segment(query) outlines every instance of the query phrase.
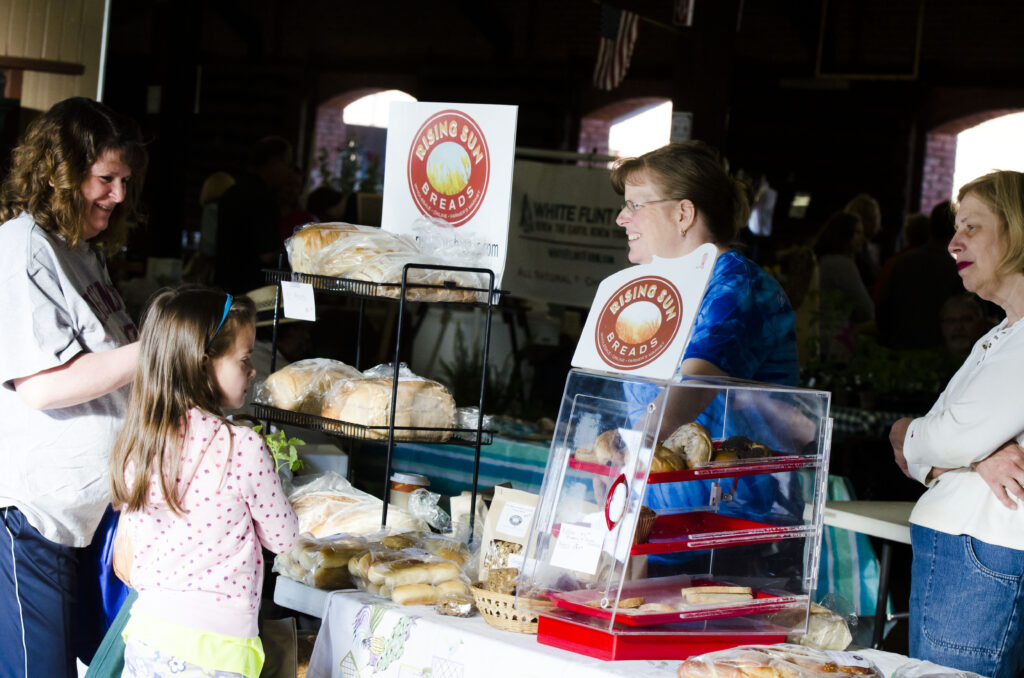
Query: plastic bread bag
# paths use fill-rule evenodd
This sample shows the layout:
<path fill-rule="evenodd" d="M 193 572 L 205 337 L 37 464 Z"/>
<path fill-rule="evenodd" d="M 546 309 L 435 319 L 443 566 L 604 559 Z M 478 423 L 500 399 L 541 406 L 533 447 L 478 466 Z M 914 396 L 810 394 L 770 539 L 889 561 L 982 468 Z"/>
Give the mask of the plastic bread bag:
<path fill-rule="evenodd" d="M 450 532 L 452 525 L 450 516 L 438 505 L 441 495 L 422 488 L 413 491 L 409 496 L 408 507 L 409 512 L 415 517 L 426 521 L 431 528 L 441 533 Z"/>
<path fill-rule="evenodd" d="M 448 259 L 421 253 L 397 251 L 381 253 L 365 259 L 360 265 L 345 274 L 344 278 L 384 284 L 377 292 L 382 296 L 397 298 L 401 293 L 401 284 L 404 274 L 407 283 L 406 298 L 415 301 L 456 302 L 486 301 L 486 294 L 463 288 L 486 289 L 484 275 L 478 272 L 411 267 L 406 275 L 404 269 L 407 264 L 421 264 L 435 266 L 451 266 L 452 262 Z"/>
<path fill-rule="evenodd" d="M 256 402 L 281 409 L 317 415 L 321 413 L 324 400 L 333 384 L 341 381 L 362 378 L 362 372 L 340 361 L 322 358 L 312 358 L 297 361 L 278 370 L 268 376 L 264 382 L 257 385 L 254 396 Z"/>
<path fill-rule="evenodd" d="M 455 428 L 475 431 L 479 424 L 483 431 L 487 431 L 492 430 L 493 424 L 493 419 L 492 415 L 484 415 L 479 417 L 479 407 L 460 407 L 456 409 L 455 424 Z"/>
<path fill-rule="evenodd" d="M 352 588 L 354 585 L 348 569 L 348 562 L 353 556 L 366 551 L 366 541 L 358 537 L 346 536 L 338 536 L 319 539 L 302 534 L 290 553 L 285 555 L 295 563 L 303 574 L 300 581 L 316 588 L 331 590 L 345 588 Z"/>
<path fill-rule="evenodd" d="M 448 389 L 438 382 L 419 377 L 402 365 L 399 372 L 398 397 L 395 415 L 395 437 L 400 440 L 445 441 L 450 438 L 455 414 L 455 402 Z M 386 440 L 390 421 L 394 371 L 392 365 L 380 365 L 363 372 L 363 379 L 345 380 L 334 384 L 325 401 L 321 416 L 366 427 L 365 437 Z"/>
<path fill-rule="evenodd" d="M 383 501 L 353 487 L 346 479 L 332 471 L 312 476 L 300 476 L 301 484 L 296 483 L 289 492 L 288 498 L 298 517 L 300 533 L 307 533 L 315 537 L 324 537 L 336 534 L 359 535 L 371 534 L 380 531 Z M 387 525 L 390 529 L 401 531 L 429 529 L 426 523 L 413 517 L 406 511 L 393 505 L 388 508 Z"/>
<path fill-rule="evenodd" d="M 813 649 L 791 644 L 778 644 L 767 646 L 757 645 L 743 646 L 692 657 L 681 664 L 678 669 L 678 678 L 716 678 L 720 677 L 741 678 L 747 676 L 759 678 L 834 678 L 855 677 L 884 678 L 873 662 L 862 655 L 852 652 L 826 651 Z"/>
<path fill-rule="evenodd" d="M 851 627 L 856 627 L 857 621 L 856 615 L 843 616 L 834 610 L 835 602 L 831 593 L 823 599 L 821 605 L 811 602 L 809 617 L 805 605 L 798 605 L 768 615 L 767 619 L 774 624 L 797 632 L 787 634 L 787 642 L 821 650 L 845 650 L 852 641 Z M 806 633 L 802 633 L 804 626 L 806 620 Z"/>
<path fill-rule="evenodd" d="M 371 257 L 388 252 L 418 252 L 415 243 L 410 239 L 373 227 L 334 222 L 318 224 L 311 224 L 298 231 L 284 243 L 292 269 L 297 272 L 344 278 L 346 273 L 364 265 Z"/>
<path fill-rule="evenodd" d="M 891 678 L 983 678 L 978 674 L 945 667 L 922 660 L 911 659 L 900 665 L 892 674 Z"/>

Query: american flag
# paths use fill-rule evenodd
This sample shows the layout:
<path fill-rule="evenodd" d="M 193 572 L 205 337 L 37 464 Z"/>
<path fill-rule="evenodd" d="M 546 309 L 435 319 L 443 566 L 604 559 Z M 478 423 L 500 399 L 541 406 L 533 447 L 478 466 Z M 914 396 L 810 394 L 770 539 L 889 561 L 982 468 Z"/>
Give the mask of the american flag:
<path fill-rule="evenodd" d="M 638 15 L 633 13 L 616 8 L 607 3 L 602 3 L 600 21 L 600 44 L 593 79 L 593 83 L 596 88 L 610 91 L 619 85 L 625 77 L 637 37 L 638 29 Z"/>

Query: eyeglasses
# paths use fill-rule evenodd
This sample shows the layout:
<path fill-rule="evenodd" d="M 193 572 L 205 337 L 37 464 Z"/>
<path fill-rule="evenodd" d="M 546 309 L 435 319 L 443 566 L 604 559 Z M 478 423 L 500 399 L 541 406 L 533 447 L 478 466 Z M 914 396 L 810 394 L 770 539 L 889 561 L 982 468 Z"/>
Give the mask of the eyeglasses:
<path fill-rule="evenodd" d="M 632 214 L 636 213 L 641 208 L 647 205 L 664 202 L 680 200 L 680 198 L 670 198 L 666 199 L 651 200 L 644 202 L 635 202 L 627 199 L 620 207 L 620 212 L 624 210 Z"/>
<path fill-rule="evenodd" d="M 215 338 L 222 327 L 225 321 L 233 301 L 233 298 L 231 294 L 226 294 L 226 299 L 221 319 L 213 333 L 206 343 L 204 353 L 209 351 L 209 348 L 212 342 Z"/>

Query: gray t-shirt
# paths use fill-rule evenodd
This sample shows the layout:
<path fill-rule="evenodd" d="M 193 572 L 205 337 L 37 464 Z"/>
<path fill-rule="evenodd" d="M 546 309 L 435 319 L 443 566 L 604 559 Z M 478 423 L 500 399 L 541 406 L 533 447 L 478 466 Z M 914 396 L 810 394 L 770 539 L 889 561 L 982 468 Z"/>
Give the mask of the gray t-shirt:
<path fill-rule="evenodd" d="M 26 213 L 0 226 L 0 395 L 0 506 L 16 506 L 42 535 L 53 542 L 78 547 L 88 545 L 110 499 L 106 465 L 114 439 L 121 426 L 127 402 L 128 386 L 83 404 L 53 410 L 33 410 L 13 391 L 13 380 L 62 365 L 83 352 L 105 352 L 136 340 L 138 333 L 98 254 L 83 243 L 73 250 L 66 247 L 62 239 L 43 230 Z"/>

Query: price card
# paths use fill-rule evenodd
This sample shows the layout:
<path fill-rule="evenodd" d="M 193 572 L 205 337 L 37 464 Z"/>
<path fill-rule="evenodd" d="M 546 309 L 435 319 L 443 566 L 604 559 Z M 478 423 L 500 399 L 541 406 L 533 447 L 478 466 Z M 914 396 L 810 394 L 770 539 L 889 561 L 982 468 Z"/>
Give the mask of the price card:
<path fill-rule="evenodd" d="M 602 550 L 604 539 L 606 532 L 602 529 L 595 529 L 587 525 L 564 523 L 560 527 L 550 561 L 551 565 L 591 575 L 596 573 Z"/>
<path fill-rule="evenodd" d="M 283 315 L 289 318 L 312 321 L 316 320 L 314 293 L 312 285 L 305 283 L 282 281 L 281 286 L 283 298 Z"/>
<path fill-rule="evenodd" d="M 503 507 L 496 527 L 497 531 L 514 537 L 522 538 L 526 537 L 530 526 L 534 511 L 534 507 L 514 502 L 506 502 Z"/>

